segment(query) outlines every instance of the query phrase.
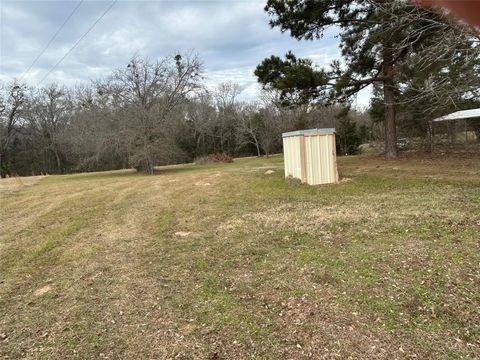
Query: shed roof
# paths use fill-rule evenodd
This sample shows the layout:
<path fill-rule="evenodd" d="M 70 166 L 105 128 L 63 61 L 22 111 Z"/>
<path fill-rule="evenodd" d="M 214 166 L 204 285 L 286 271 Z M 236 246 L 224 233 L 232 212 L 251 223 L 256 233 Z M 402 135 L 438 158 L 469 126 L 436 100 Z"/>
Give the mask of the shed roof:
<path fill-rule="evenodd" d="M 474 109 L 459 111 L 446 115 L 437 118 L 431 121 L 437 122 L 442 121 L 460 120 L 465 119 L 479 117 L 480 119 L 480 108 L 476 108 L 478 109 Z"/>
<path fill-rule="evenodd" d="M 301 130 L 283 133 L 282 136 L 283 138 L 287 137 L 303 135 L 314 135 L 327 134 L 331 134 L 335 133 L 335 128 L 323 128 L 321 129 L 313 129 Z"/>

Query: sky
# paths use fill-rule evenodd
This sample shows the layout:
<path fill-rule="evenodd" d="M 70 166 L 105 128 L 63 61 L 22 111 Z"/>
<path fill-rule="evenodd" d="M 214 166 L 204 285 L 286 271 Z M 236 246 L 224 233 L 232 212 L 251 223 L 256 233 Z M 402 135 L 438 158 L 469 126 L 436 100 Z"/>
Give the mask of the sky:
<path fill-rule="evenodd" d="M 241 91 L 240 98 L 245 101 L 256 100 L 261 90 L 253 73 L 256 67 L 263 59 L 272 55 L 282 56 L 290 50 L 300 57 L 310 58 L 320 67 L 329 65 L 332 60 L 339 57 L 338 40 L 335 36 L 335 30 L 327 31 L 322 39 L 313 41 L 297 41 L 277 28 L 271 29 L 268 23 L 269 15 L 263 10 L 266 0 L 166 0 L 134 1 L 118 0 L 101 19 L 102 14 L 112 5 L 113 1 L 79 0 L 58 0 L 54 1 L 34 0 L 0 0 L 0 81 L 10 81 L 14 78 L 21 78 L 31 86 L 44 85 L 54 82 L 69 86 L 108 76 L 113 69 L 125 66 L 133 55 L 146 57 L 153 61 L 175 53 L 192 51 L 198 54 L 204 65 L 204 82 L 210 89 L 223 82 L 233 82 L 239 84 Z M 362 107 L 368 105 L 369 93 L 364 92 L 358 95 L 355 105 Z M 50 45 L 26 73 L 28 69 L 50 41 Z M 56 33 L 76 7 L 75 11 L 55 37 Z M 68 54 L 52 72 L 52 67 Z M 82 38 L 97 20 L 96 25 Z M 78 45 L 68 52 L 80 40 Z"/>

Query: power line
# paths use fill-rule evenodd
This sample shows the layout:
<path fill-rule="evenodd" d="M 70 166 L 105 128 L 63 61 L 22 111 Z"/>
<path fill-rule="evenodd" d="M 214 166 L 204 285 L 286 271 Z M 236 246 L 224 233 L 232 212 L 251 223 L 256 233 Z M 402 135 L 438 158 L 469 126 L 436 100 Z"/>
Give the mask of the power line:
<path fill-rule="evenodd" d="M 26 71 L 23 72 L 19 79 L 19 81 L 21 81 L 27 73 L 28 73 L 38 60 L 45 52 L 57 36 L 77 10 L 84 1 L 85 0 L 80 0 L 76 7 L 75 7 L 62 24 L 44 48 L 31 64 Z"/>
<path fill-rule="evenodd" d="M 91 26 L 78 40 L 64 55 L 48 72 L 40 81 L 37 85 L 38 86 L 47 78 L 68 55 L 72 52 L 75 48 L 90 32 L 103 18 L 112 8 L 118 0 L 113 0 L 113 1 L 109 6 L 103 13 Z"/>

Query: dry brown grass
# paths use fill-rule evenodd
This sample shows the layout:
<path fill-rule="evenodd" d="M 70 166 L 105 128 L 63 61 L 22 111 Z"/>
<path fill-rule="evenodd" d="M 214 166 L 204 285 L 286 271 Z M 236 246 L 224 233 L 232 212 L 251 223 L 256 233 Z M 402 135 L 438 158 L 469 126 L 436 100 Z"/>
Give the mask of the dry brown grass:
<path fill-rule="evenodd" d="M 39 182 L 41 179 L 47 176 L 31 176 L 29 177 L 16 177 L 4 178 L 0 179 L 0 192 L 7 192 L 16 191 L 21 189 L 25 187 L 32 186 Z"/>
<path fill-rule="evenodd" d="M 389 163 L 376 156 L 339 158 L 340 173 L 353 180 L 336 185 L 313 187 L 286 183 L 282 177 L 281 158 L 240 160 L 230 164 L 197 167 L 192 165 L 164 167 L 154 176 L 143 176 L 127 171 L 47 177 L 34 186 L 0 193 L 0 313 L 0 357 L 13 359 L 118 358 L 242 359 L 246 358 L 291 359 L 375 358 L 388 359 L 427 358 L 475 358 L 480 356 L 480 250 L 480 156 L 409 156 Z M 266 169 L 276 169 L 274 174 L 265 175 Z"/>

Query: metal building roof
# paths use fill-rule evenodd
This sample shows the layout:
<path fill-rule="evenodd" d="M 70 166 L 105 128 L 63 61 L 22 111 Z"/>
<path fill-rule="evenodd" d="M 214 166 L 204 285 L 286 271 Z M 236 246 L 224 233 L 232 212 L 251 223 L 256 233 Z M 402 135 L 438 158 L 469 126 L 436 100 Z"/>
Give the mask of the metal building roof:
<path fill-rule="evenodd" d="M 313 129 L 301 130 L 283 133 L 282 136 L 284 138 L 293 136 L 306 135 L 313 135 L 326 134 L 330 134 L 335 133 L 335 128 L 323 128 L 321 129 Z"/>
<path fill-rule="evenodd" d="M 476 108 L 478 109 L 474 109 L 459 111 L 440 117 L 433 120 L 432 121 L 436 122 L 443 121 L 458 120 L 472 118 L 479 117 L 480 119 L 480 108 Z"/>

